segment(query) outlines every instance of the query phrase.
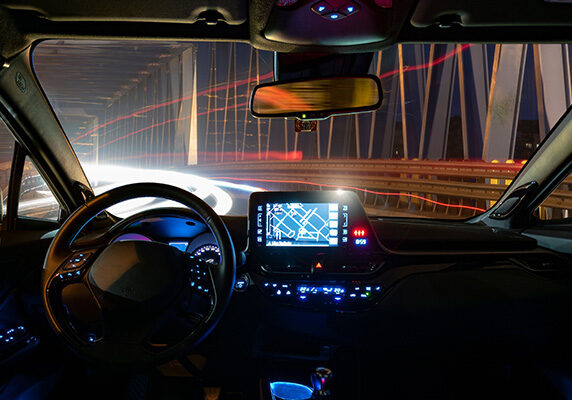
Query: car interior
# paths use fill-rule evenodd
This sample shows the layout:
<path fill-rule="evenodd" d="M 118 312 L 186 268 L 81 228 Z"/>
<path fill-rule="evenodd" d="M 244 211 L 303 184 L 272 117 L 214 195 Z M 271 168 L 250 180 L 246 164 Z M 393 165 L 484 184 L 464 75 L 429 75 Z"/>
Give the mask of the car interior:
<path fill-rule="evenodd" d="M 522 399 L 572 399 L 572 158 L 572 0 L 218 0 L 66 0 L 0 0 L 0 399 L 194 399 L 217 400 Z"/>

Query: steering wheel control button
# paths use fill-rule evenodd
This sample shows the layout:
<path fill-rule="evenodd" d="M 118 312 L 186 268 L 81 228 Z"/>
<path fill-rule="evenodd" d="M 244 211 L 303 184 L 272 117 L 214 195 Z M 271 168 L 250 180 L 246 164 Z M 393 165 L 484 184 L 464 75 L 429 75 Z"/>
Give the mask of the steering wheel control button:
<path fill-rule="evenodd" d="M 207 271 L 208 271 L 209 266 L 213 264 L 208 261 L 199 259 L 193 256 L 188 257 L 193 260 L 194 264 L 190 267 L 189 272 L 190 272 L 189 283 L 192 292 L 196 294 L 203 294 L 210 295 L 212 287 L 210 281 Z"/>
<path fill-rule="evenodd" d="M 68 281 L 76 279 L 82 276 L 83 272 L 83 271 L 78 269 L 73 271 L 63 272 L 57 275 L 56 276 L 59 281 Z"/>
<path fill-rule="evenodd" d="M 77 254 L 76 254 L 65 262 L 63 266 L 64 271 L 65 270 L 74 270 L 80 268 L 85 265 L 92 253 L 79 253 Z"/>

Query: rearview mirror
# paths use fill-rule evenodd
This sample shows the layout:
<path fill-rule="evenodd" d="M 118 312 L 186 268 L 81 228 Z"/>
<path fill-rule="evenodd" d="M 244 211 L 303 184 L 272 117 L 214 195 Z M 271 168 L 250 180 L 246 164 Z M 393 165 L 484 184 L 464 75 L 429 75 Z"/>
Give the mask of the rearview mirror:
<path fill-rule="evenodd" d="M 258 85 L 254 88 L 250 100 L 250 109 L 253 116 L 260 118 L 294 117 L 305 120 L 322 119 L 335 115 L 372 111 L 380 107 L 382 100 L 381 82 L 377 76 L 369 75 L 364 76 L 340 77 L 332 77 L 313 79 L 299 79 L 291 81 L 281 81 Z"/>

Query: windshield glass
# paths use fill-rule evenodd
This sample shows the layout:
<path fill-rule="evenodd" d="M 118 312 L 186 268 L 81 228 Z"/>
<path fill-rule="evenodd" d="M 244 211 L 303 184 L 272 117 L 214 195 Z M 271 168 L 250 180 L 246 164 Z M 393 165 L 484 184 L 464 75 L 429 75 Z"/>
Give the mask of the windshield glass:
<path fill-rule="evenodd" d="M 186 188 L 211 204 L 219 214 L 246 215 L 248 194 L 260 190 L 320 190 L 343 189 L 356 191 L 370 215 L 466 219 L 492 206 L 568 105 L 570 50 L 565 45 L 475 44 L 397 45 L 374 54 L 369 73 L 380 76 L 385 97 L 381 108 L 374 112 L 329 118 L 318 122 L 315 131 L 296 133 L 294 120 L 253 118 L 248 111 L 248 100 L 254 85 L 273 80 L 273 53 L 260 51 L 241 43 L 55 40 L 40 42 L 33 53 L 34 69 L 96 193 L 127 183 L 146 181 L 163 182 Z M 138 209 L 151 205 L 150 201 L 137 204 Z"/>

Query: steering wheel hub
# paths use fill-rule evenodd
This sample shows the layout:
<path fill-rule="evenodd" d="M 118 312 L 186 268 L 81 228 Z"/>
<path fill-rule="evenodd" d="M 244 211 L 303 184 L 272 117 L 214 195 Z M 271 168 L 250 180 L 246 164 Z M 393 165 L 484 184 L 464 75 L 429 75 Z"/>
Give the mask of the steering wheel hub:
<path fill-rule="evenodd" d="M 163 303 L 173 298 L 175 294 L 179 293 L 185 280 L 185 265 L 188 261 L 184 254 L 172 247 L 161 243 L 137 241 L 115 242 L 103 250 L 90 269 L 88 276 L 89 282 L 103 304 L 106 297 L 112 297 L 115 303 L 123 301 L 130 306 L 136 303 L 158 302 Z"/>

